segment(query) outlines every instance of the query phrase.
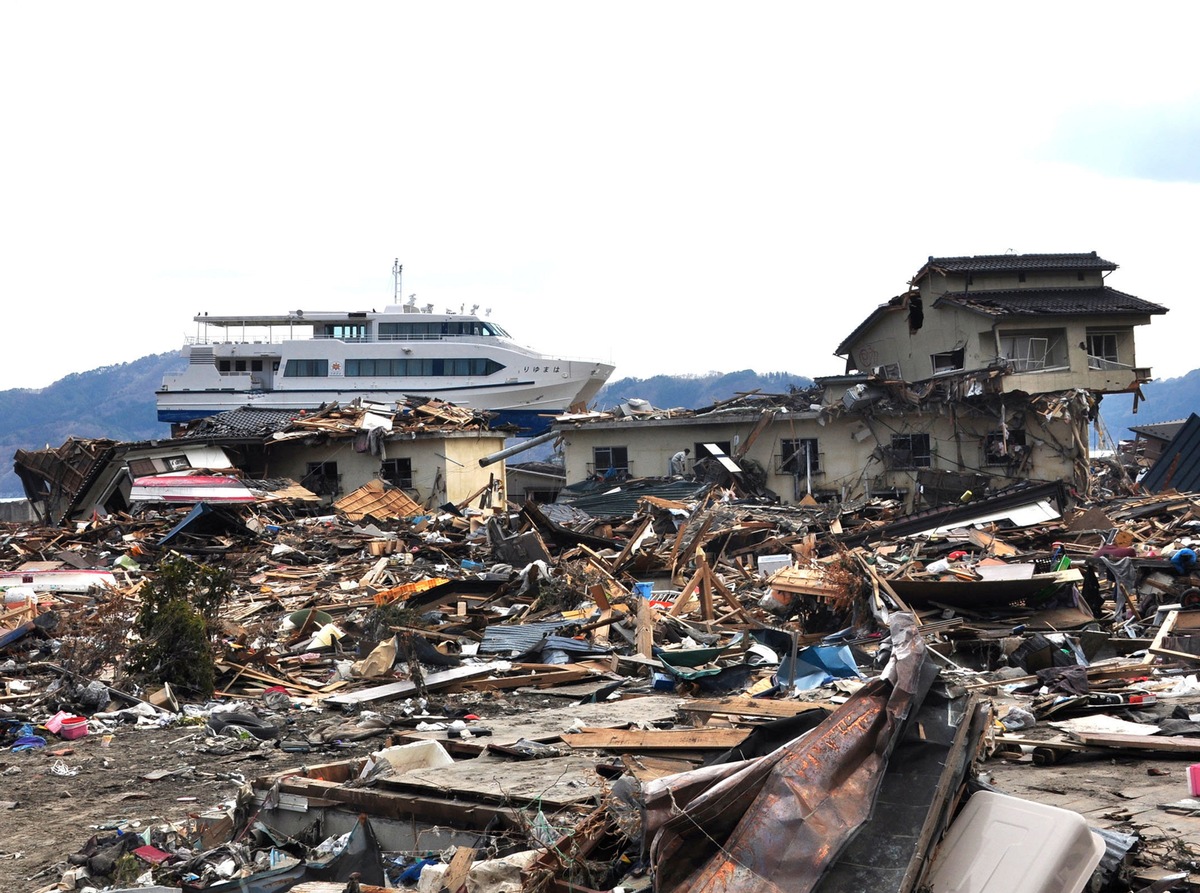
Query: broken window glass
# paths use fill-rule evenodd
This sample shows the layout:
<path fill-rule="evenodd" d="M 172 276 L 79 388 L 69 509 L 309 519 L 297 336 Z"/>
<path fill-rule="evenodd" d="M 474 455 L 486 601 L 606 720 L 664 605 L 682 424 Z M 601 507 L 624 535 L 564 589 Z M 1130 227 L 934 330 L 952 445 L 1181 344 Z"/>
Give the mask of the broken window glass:
<path fill-rule="evenodd" d="M 782 439 L 780 443 L 781 448 L 779 470 L 786 474 L 804 475 L 808 472 L 815 472 L 820 470 L 820 458 L 817 438 Z"/>
<path fill-rule="evenodd" d="M 891 445 L 889 453 L 889 466 L 894 469 L 931 467 L 931 459 L 930 438 L 928 433 L 913 433 L 911 434 L 894 434 L 891 438 Z"/>

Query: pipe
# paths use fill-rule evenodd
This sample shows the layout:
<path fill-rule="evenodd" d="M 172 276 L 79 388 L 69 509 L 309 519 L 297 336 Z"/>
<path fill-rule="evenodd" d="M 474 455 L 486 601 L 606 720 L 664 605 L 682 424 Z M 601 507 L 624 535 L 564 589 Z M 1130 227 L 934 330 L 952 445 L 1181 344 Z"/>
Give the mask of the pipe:
<path fill-rule="evenodd" d="M 558 432 L 551 431 L 529 439 L 518 444 L 478 459 L 480 467 L 485 467 L 496 462 L 546 442 L 559 436 Z"/>

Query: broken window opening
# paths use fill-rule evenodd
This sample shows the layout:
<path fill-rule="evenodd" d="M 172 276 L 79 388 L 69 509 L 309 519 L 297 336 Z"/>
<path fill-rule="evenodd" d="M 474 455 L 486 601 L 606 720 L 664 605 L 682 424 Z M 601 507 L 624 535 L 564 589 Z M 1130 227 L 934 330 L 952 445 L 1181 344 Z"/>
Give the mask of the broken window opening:
<path fill-rule="evenodd" d="M 932 370 L 935 375 L 943 373 L 963 370 L 965 362 L 965 348 L 958 348 L 953 350 L 931 355 Z"/>
<path fill-rule="evenodd" d="M 591 473 L 605 478 L 611 478 L 619 476 L 627 476 L 630 472 L 630 465 L 628 455 L 628 448 L 624 446 L 593 447 L 593 460 Z"/>
<path fill-rule="evenodd" d="M 781 451 L 778 459 L 777 472 L 786 474 L 803 475 L 809 472 L 815 473 L 820 471 L 820 457 L 817 438 L 796 438 L 780 440 Z"/>
<path fill-rule="evenodd" d="M 919 295 L 915 295 L 909 299 L 909 308 L 908 321 L 910 334 L 914 333 L 922 328 L 923 324 L 923 301 Z"/>
<path fill-rule="evenodd" d="M 1118 341 L 1119 337 L 1117 332 L 1087 332 L 1086 348 L 1088 357 L 1088 368 L 1092 370 L 1101 370 L 1119 368 L 1123 368 L 1120 359 Z"/>
<path fill-rule="evenodd" d="M 336 496 L 340 491 L 341 477 L 338 472 L 337 463 L 332 461 L 307 463 L 307 471 L 300 484 L 320 496 Z"/>
<path fill-rule="evenodd" d="M 983 446 L 984 450 L 983 463 L 988 466 L 1011 465 L 1018 463 L 1026 452 L 1026 432 L 1021 429 L 1009 429 L 1006 437 L 1003 431 L 990 432 L 985 437 Z"/>
<path fill-rule="evenodd" d="M 888 454 L 888 466 L 893 469 L 926 468 L 932 465 L 930 438 L 928 433 L 913 433 L 911 434 L 894 434 L 891 438 L 891 445 Z"/>
<path fill-rule="evenodd" d="M 1069 368 L 1069 360 L 1067 350 L 1066 333 L 1064 329 L 1052 329 L 1048 330 L 1006 331 L 1000 332 L 1001 356 L 1011 364 L 1015 372 L 1035 372 Z"/>
<path fill-rule="evenodd" d="M 127 466 L 131 476 L 136 477 L 150 476 L 167 472 L 185 470 L 193 467 L 186 455 L 174 455 L 160 458 L 135 458 L 128 461 Z"/>
<path fill-rule="evenodd" d="M 381 466 L 380 475 L 381 479 L 390 484 L 401 489 L 413 489 L 413 474 L 411 458 L 396 458 L 384 460 Z"/>

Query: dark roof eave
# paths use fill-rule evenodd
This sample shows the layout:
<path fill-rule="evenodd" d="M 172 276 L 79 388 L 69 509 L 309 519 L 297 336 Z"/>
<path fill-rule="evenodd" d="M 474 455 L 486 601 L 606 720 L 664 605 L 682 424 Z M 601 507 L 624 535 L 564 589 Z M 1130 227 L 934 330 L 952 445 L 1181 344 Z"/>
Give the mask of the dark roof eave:
<path fill-rule="evenodd" d="M 1119 268 L 1117 264 L 1097 256 L 1095 252 L 1085 253 L 1032 254 L 1012 255 L 987 255 L 948 257 L 931 257 L 918 271 L 910 281 L 914 283 L 930 272 L 952 275 L 979 272 L 1031 271 L 1036 270 L 1044 272 L 1089 270 L 1101 272 L 1112 272 Z"/>

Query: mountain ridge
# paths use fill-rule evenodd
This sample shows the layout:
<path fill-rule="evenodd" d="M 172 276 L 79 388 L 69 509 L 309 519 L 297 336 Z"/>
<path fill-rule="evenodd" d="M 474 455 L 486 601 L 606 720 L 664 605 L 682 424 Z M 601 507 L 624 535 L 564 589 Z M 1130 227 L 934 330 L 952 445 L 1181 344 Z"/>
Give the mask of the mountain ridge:
<path fill-rule="evenodd" d="M 22 497 L 22 486 L 11 466 L 15 451 L 59 446 L 70 437 L 139 441 L 170 437 L 169 425 L 157 421 L 155 392 L 166 372 L 178 370 L 184 363 L 178 352 L 172 351 L 69 375 L 42 389 L 17 388 L 0 392 L 0 453 L 9 459 L 0 466 L 0 497 Z M 757 373 L 750 369 L 730 372 L 626 378 L 608 382 L 591 403 L 605 409 L 632 398 L 644 399 L 659 408 L 698 409 L 746 392 L 784 393 L 791 389 L 812 386 L 812 378 L 788 372 Z M 1133 414 L 1131 395 L 1109 395 L 1101 402 L 1101 418 L 1112 438 L 1129 439 L 1128 427 L 1185 418 L 1200 406 L 1200 368 L 1183 376 L 1145 384 L 1138 414 Z"/>

